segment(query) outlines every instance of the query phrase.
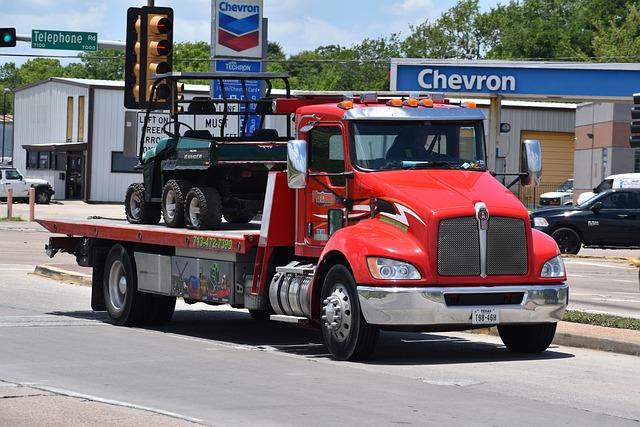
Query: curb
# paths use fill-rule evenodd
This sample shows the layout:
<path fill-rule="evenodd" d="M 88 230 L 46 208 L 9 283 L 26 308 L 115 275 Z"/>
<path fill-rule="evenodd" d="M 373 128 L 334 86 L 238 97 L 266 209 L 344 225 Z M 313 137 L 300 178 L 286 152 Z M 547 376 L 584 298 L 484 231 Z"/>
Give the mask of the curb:
<path fill-rule="evenodd" d="M 640 356 L 640 342 L 631 342 L 619 339 L 591 336 L 593 335 L 557 331 L 553 340 L 553 344 L 571 347 L 584 348 L 596 350 L 636 356 Z M 67 282 L 79 285 L 88 286 L 92 286 L 92 275 L 69 271 L 47 265 L 37 265 L 34 274 L 55 280 Z M 498 332 L 496 327 L 491 327 L 464 331 L 469 333 L 499 336 Z M 605 328 L 607 329 L 616 330 L 615 328 Z M 559 324 L 570 322 L 560 322 Z M 572 323 L 572 325 L 581 325 Z"/>
<path fill-rule="evenodd" d="M 556 331 L 552 344 L 578 348 L 583 348 L 629 355 L 636 356 L 640 356 L 640 343 L 635 343 L 617 339 L 591 336 L 590 335 Z M 464 331 L 466 332 L 485 335 L 500 336 L 496 327 Z M 559 322 L 559 326 L 562 323 L 571 323 L 569 322 Z M 606 328 L 615 330 L 617 328 Z M 573 325 L 581 325 L 579 324 L 572 324 Z"/>
<path fill-rule="evenodd" d="M 78 272 L 72 272 L 48 265 L 37 265 L 33 274 L 43 277 L 59 281 L 61 281 L 84 286 L 92 286 L 92 275 Z"/>

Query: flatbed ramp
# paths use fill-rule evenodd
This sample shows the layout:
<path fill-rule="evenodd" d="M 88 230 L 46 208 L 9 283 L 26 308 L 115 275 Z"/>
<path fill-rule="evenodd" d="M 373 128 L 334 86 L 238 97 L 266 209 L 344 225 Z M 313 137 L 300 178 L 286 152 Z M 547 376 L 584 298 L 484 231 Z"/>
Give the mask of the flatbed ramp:
<path fill-rule="evenodd" d="M 174 247 L 227 252 L 243 254 L 257 246 L 259 241 L 259 224 L 245 224 L 240 228 L 224 222 L 221 230 L 209 231 L 192 230 L 183 228 L 169 228 L 163 224 L 157 225 L 147 225 L 131 224 L 124 220 L 100 219 L 37 219 L 36 221 L 50 232 L 70 236 L 85 237 Z"/>

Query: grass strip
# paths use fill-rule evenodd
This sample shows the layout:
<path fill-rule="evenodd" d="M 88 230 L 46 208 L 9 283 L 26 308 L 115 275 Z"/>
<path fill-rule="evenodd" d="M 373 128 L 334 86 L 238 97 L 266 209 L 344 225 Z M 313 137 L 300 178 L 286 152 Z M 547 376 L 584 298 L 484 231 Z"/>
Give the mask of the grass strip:
<path fill-rule="evenodd" d="M 18 216 L 12 216 L 9 221 L 12 222 L 23 222 L 25 221 L 22 217 Z M 8 220 L 7 217 L 0 217 L 0 221 L 6 221 Z"/>
<path fill-rule="evenodd" d="M 640 330 L 640 319 L 597 313 L 590 313 L 573 310 L 566 310 L 563 320 L 569 322 L 588 324 L 598 326 L 608 327 L 633 330 Z"/>

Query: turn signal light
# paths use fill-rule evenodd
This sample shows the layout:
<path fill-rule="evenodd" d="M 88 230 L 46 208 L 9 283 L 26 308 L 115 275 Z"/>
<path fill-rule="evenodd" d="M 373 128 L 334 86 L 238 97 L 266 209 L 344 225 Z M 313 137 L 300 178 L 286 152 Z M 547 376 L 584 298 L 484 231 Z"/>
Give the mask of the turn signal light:
<path fill-rule="evenodd" d="M 338 107 L 345 110 L 352 109 L 353 107 L 353 101 L 349 100 L 343 100 L 345 101 L 341 101 L 338 105 Z"/>
<path fill-rule="evenodd" d="M 475 109 L 477 106 L 475 102 L 471 101 L 468 101 L 463 104 L 468 108 L 470 108 Z"/>
<path fill-rule="evenodd" d="M 386 102 L 386 105 L 389 106 L 398 107 L 402 107 L 403 103 L 402 99 L 398 98 L 393 98 Z"/>
<path fill-rule="evenodd" d="M 406 100 L 403 103 L 404 106 L 408 106 L 414 108 L 418 107 L 419 103 L 418 99 L 410 98 Z"/>
<path fill-rule="evenodd" d="M 428 98 L 424 98 L 419 101 L 419 105 L 424 107 L 431 108 L 434 106 L 434 101 Z"/>

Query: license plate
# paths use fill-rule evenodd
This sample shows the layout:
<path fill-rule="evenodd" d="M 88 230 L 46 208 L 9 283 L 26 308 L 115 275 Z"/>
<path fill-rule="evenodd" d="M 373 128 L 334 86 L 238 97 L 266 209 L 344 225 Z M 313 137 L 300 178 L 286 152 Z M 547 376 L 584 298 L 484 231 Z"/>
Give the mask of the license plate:
<path fill-rule="evenodd" d="M 499 323 L 499 313 L 498 309 L 493 308 L 489 309 L 483 308 L 478 309 L 473 309 L 472 314 L 472 324 L 495 324 Z"/>

